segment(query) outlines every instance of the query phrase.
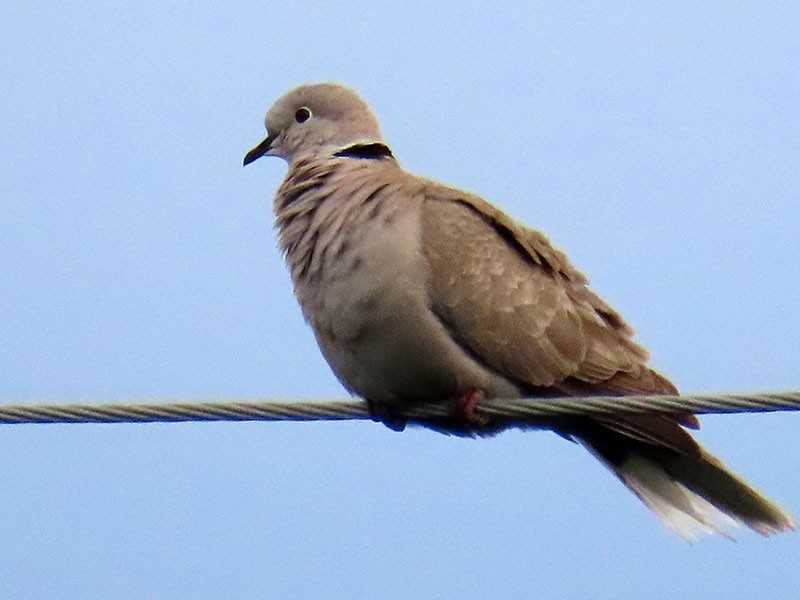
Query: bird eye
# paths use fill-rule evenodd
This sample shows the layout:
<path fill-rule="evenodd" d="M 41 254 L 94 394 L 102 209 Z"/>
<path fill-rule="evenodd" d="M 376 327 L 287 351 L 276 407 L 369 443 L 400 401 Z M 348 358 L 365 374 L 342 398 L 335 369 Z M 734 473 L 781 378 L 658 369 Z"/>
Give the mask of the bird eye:
<path fill-rule="evenodd" d="M 299 123 L 303 123 L 311 117 L 311 111 L 306 107 L 302 107 L 296 110 L 295 116 L 295 120 Z"/>

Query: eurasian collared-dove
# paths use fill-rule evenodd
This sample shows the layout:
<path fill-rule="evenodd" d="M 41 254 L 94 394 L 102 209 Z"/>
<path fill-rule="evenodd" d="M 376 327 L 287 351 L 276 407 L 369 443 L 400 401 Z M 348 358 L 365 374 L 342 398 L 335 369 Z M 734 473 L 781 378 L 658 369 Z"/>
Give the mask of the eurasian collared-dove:
<path fill-rule="evenodd" d="M 276 101 L 265 117 L 268 137 L 245 156 L 245 165 L 264 155 L 283 157 L 290 168 L 273 201 L 277 227 L 299 303 L 331 368 L 348 390 L 363 397 L 393 426 L 392 408 L 416 402 L 455 402 L 453 422 L 439 425 L 455 432 L 478 434 L 496 431 L 499 425 L 479 422 L 470 411 L 481 398 L 568 395 L 678 394 L 669 381 L 646 366 L 647 352 L 632 340 L 632 331 L 619 315 L 588 288 L 586 279 L 543 235 L 521 225 L 479 197 L 405 172 L 393 157 L 368 106 L 350 89 L 332 83 L 298 86 Z M 688 539 L 705 532 L 721 532 L 737 521 L 765 535 L 793 527 L 792 518 L 726 469 L 682 428 L 699 426 L 693 415 L 617 416 L 599 419 L 559 418 L 543 425 L 586 447 L 627 485 L 664 522 Z"/>

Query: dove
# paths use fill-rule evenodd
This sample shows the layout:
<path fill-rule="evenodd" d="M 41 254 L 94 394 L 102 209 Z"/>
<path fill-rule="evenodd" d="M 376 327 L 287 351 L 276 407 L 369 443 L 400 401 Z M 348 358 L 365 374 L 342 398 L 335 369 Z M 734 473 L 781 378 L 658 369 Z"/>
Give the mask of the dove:
<path fill-rule="evenodd" d="M 479 196 L 405 172 L 382 137 L 377 119 L 356 92 L 331 82 L 297 86 L 278 99 L 265 114 L 266 138 L 244 156 L 245 166 L 263 156 L 281 157 L 289 164 L 287 173 L 274 198 L 275 225 L 300 307 L 328 364 L 346 389 L 368 401 L 372 413 L 394 429 L 402 429 L 401 408 L 422 403 L 448 403 L 453 416 L 436 426 L 446 432 L 477 436 L 494 434 L 506 425 L 479 419 L 474 408 L 484 399 L 558 396 L 679 394 L 673 383 L 647 366 L 648 352 L 633 339 L 633 330 L 620 315 L 589 288 L 587 278 L 542 234 L 519 223 Z M 555 418 L 540 425 L 586 448 L 625 484 L 662 522 L 689 540 L 708 533 L 727 535 L 732 526 L 742 524 L 764 535 L 795 528 L 791 517 L 729 470 L 694 440 L 687 430 L 700 427 L 692 414 L 617 415 Z"/>

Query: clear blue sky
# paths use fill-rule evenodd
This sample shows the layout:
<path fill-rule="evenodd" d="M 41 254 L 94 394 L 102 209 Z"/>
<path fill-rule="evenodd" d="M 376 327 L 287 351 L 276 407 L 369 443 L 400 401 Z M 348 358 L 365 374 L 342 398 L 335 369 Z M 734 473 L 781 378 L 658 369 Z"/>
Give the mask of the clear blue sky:
<path fill-rule="evenodd" d="M 409 169 L 480 193 L 523 221 L 548 233 L 590 277 L 595 288 L 636 326 L 657 367 L 687 392 L 800 389 L 800 9 L 792 3 L 494 3 L 471 9 L 450 2 L 247 3 L 3 3 L 0 16 L 0 400 L 4 402 L 148 399 L 343 398 L 295 304 L 271 226 L 270 200 L 286 169 L 283 161 L 265 159 L 243 170 L 241 156 L 263 137 L 262 114 L 276 97 L 297 83 L 330 79 L 357 87 L 376 111 L 398 158 Z M 418 429 L 398 434 L 373 423 L 265 424 L 0 426 L 0 598 L 21 598 L 616 598 L 794 598 L 800 588 L 800 533 L 766 539 L 742 530 L 737 543 L 711 538 L 689 547 L 662 527 L 625 488 L 582 450 L 548 433 L 508 433 L 491 440 L 457 440 Z M 704 417 L 700 441 L 796 515 L 800 515 L 800 415 Z"/>

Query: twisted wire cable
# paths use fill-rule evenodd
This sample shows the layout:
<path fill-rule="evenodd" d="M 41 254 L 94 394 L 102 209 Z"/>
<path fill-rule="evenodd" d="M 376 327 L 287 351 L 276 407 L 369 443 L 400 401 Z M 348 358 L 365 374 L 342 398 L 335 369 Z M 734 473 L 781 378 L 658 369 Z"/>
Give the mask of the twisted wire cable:
<path fill-rule="evenodd" d="M 281 402 L 271 401 L 219 402 L 174 402 L 86 404 L 0 404 L 0 424 L 45 423 L 122 423 L 212 421 L 321 421 L 360 420 L 372 418 L 365 401 L 358 400 Z M 503 399 L 486 400 L 478 404 L 476 411 L 477 416 L 499 419 L 508 424 L 525 424 L 559 416 L 596 416 L 620 413 L 683 413 L 712 414 L 754 412 L 800 411 L 800 392 L 773 393 L 729 394 L 674 396 L 609 396 Z M 415 405 L 399 409 L 397 416 L 422 424 L 426 422 L 451 416 L 452 408 L 447 402 Z"/>

